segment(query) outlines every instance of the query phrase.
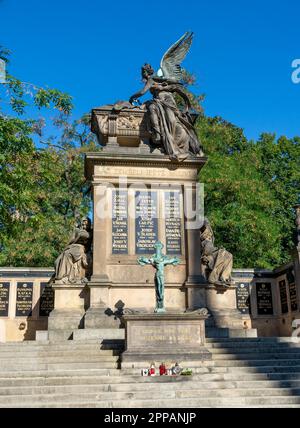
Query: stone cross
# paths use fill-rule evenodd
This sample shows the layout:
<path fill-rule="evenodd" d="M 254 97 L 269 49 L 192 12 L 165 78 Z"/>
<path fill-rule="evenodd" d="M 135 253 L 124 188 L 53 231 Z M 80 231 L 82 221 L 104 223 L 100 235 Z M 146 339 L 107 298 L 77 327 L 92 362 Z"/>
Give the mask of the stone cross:
<path fill-rule="evenodd" d="M 165 313 L 164 300 L 164 267 L 167 265 L 177 265 L 181 261 L 177 257 L 169 258 L 162 253 L 163 245 L 160 241 L 157 241 L 154 246 L 156 251 L 154 255 L 149 258 L 143 257 L 138 257 L 138 263 L 143 266 L 147 264 L 151 264 L 156 270 L 155 277 L 156 303 L 155 313 Z"/>

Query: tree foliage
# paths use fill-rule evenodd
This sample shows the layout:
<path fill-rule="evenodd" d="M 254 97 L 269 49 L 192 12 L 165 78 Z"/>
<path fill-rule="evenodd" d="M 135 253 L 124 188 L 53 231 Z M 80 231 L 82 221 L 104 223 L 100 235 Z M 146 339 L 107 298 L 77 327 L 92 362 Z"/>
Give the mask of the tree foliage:
<path fill-rule="evenodd" d="M 218 244 L 225 247 L 234 254 L 235 267 L 249 267 L 272 268 L 289 260 L 290 256 L 290 251 L 294 244 L 292 238 L 294 226 L 294 215 L 292 207 L 299 200 L 300 178 L 299 173 L 300 147 L 298 138 L 291 140 L 280 138 L 277 142 L 274 136 L 264 134 L 258 142 L 248 141 L 244 135 L 241 129 L 218 117 L 212 118 L 202 116 L 198 123 L 198 130 L 205 152 L 208 156 L 208 161 L 201 174 L 200 179 L 205 185 L 205 211 L 213 225 Z"/>
<path fill-rule="evenodd" d="M 78 120 L 72 120 L 72 100 L 69 95 L 56 89 L 45 88 L 21 81 L 8 73 L 6 84 L 0 85 L 0 265 L 15 266 L 51 266 L 68 240 L 71 230 L 80 217 L 89 213 L 90 207 L 89 185 L 84 178 L 84 153 L 98 149 L 90 129 L 90 116 L 86 115 Z M 289 252 L 293 246 L 294 214 L 292 206 L 300 202 L 300 138 L 289 139 L 285 137 L 277 138 L 271 134 L 263 134 L 257 142 L 248 141 L 241 129 L 219 117 L 210 118 L 204 115 L 202 105 L 203 95 L 198 96 L 190 92 L 189 97 L 194 110 L 201 114 L 196 126 L 208 161 L 200 175 L 200 179 L 205 185 L 205 212 L 213 226 L 218 246 L 223 246 L 233 253 L 235 267 L 251 267 L 272 268 L 289 260 Z M 51 124 L 51 135 L 47 130 L 47 110 L 57 112 Z M 9 51 L 0 47 L 0 57 L 9 65 Z M 194 77 L 185 72 L 185 87 L 194 83 Z M 33 107 L 39 112 L 36 118 Z M 30 117 L 25 113 L 30 109 Z"/>
<path fill-rule="evenodd" d="M 89 186 L 84 177 L 83 160 L 85 151 L 96 150 L 94 138 L 90 131 L 89 114 L 78 120 L 71 120 L 71 97 L 64 93 L 54 89 L 37 88 L 33 85 L 29 85 L 9 76 L 2 99 L 8 99 L 9 105 L 13 113 L 4 114 L 5 103 L 1 104 L 0 122 L 0 265 L 25 266 L 51 266 L 55 258 L 65 245 L 72 229 L 81 216 L 88 214 L 90 207 Z M 25 106 L 50 109 L 54 108 L 57 112 L 52 124 L 56 130 L 50 137 L 45 129 L 46 120 L 40 117 L 27 119 Z M 30 93 L 24 89 L 29 87 L 34 90 Z"/>

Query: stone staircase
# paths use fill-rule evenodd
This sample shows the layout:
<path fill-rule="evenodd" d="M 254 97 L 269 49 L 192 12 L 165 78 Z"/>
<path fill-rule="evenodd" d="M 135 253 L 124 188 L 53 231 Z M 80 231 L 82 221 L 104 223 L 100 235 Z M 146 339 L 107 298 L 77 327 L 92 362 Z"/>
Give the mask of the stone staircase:
<path fill-rule="evenodd" d="M 207 347 L 212 354 L 212 361 L 190 363 L 186 366 L 193 368 L 193 377 L 141 377 L 139 368 L 120 369 L 119 356 L 123 341 L 113 341 L 101 344 L 96 340 L 84 341 L 68 341 L 56 343 L 26 342 L 0 344 L 0 407 L 90 407 L 113 408 L 145 408 L 230 407 L 300 407 L 300 338 L 251 338 L 246 339 L 207 339 Z"/>

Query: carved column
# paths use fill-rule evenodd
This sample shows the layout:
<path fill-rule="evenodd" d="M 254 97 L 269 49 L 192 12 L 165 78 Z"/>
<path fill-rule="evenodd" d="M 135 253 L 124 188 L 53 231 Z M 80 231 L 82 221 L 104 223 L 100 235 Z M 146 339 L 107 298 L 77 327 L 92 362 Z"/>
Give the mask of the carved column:
<path fill-rule="evenodd" d="M 188 264 L 187 268 L 188 272 L 187 280 L 185 285 L 187 289 L 187 308 L 190 310 L 206 307 L 205 283 L 206 282 L 201 273 L 201 267 L 200 262 L 201 252 L 200 237 L 201 217 L 197 206 L 199 203 L 199 196 L 195 182 L 192 186 L 184 186 L 184 206 L 186 234 L 186 251 L 188 255 Z M 195 214 L 191 217 L 191 211 Z"/>

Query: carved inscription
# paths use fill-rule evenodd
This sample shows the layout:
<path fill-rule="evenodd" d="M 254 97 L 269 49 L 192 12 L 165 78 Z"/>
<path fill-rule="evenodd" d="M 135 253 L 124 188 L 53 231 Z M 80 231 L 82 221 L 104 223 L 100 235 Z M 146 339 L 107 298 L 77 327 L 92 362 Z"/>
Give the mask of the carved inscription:
<path fill-rule="evenodd" d="M 154 251 L 154 245 L 158 239 L 158 211 L 157 192 L 143 191 L 135 191 L 135 207 L 136 211 L 135 218 L 135 227 L 136 249 L 136 254 L 152 254 Z"/>
<path fill-rule="evenodd" d="M 298 309 L 297 296 L 297 290 L 295 280 L 294 270 L 289 270 L 287 273 L 287 278 L 289 286 L 289 293 L 290 297 L 291 311 L 295 311 Z"/>
<path fill-rule="evenodd" d="M 237 304 L 237 308 L 241 313 L 245 314 L 249 314 L 250 310 L 250 298 L 249 283 L 237 283 L 236 294 Z"/>
<path fill-rule="evenodd" d="M 114 190 L 112 193 L 112 254 L 128 254 L 128 198 L 127 191 L 118 191 Z"/>
<path fill-rule="evenodd" d="M 286 282 L 285 280 L 281 280 L 279 283 L 279 290 L 280 294 L 281 308 L 282 314 L 284 314 L 288 312 L 288 304 L 286 286 Z"/>
<path fill-rule="evenodd" d="M 153 168 L 125 167 L 115 166 L 95 165 L 95 174 L 104 177 L 120 176 L 137 177 L 169 178 L 176 177 L 186 179 L 197 179 L 197 170 L 181 169 L 177 169 L 173 171 L 162 168 Z"/>
<path fill-rule="evenodd" d="M 50 312 L 54 309 L 54 291 L 51 286 L 49 286 L 47 282 L 42 282 L 40 285 L 40 301 L 39 312 L 39 316 L 48 316 Z"/>
<path fill-rule="evenodd" d="M 0 283 L 0 317 L 8 317 L 9 301 L 10 283 L 8 282 L 2 282 L 4 283 Z"/>
<path fill-rule="evenodd" d="M 272 291 L 271 284 L 272 283 L 256 283 L 257 305 L 257 309 L 258 315 L 273 315 Z"/>
<path fill-rule="evenodd" d="M 179 255 L 182 253 L 181 248 L 182 244 L 181 231 L 181 221 L 180 198 L 180 194 L 178 190 L 173 192 L 164 192 L 165 208 L 165 225 L 166 247 L 166 253 L 173 255 Z"/>
<path fill-rule="evenodd" d="M 191 328 L 190 326 L 169 325 L 167 326 L 162 325 L 157 327 L 157 328 L 149 326 L 144 325 L 142 326 L 132 326 L 132 337 L 134 338 L 134 342 L 148 346 L 154 345 L 161 346 L 159 345 L 165 346 L 166 344 L 171 345 L 177 345 L 194 346 L 200 344 L 200 326 Z"/>
<path fill-rule="evenodd" d="M 18 282 L 17 285 L 16 307 L 16 316 L 31 316 L 32 314 L 32 307 L 33 287 L 33 283 L 31 282 L 26 283 L 24 282 Z"/>

